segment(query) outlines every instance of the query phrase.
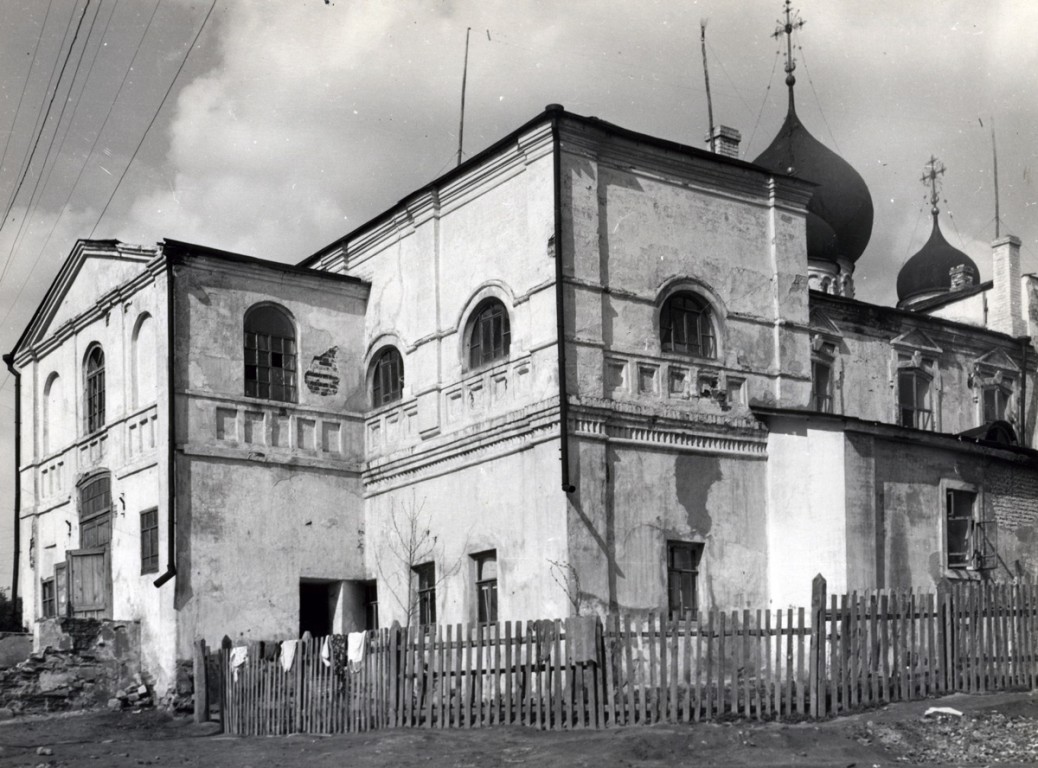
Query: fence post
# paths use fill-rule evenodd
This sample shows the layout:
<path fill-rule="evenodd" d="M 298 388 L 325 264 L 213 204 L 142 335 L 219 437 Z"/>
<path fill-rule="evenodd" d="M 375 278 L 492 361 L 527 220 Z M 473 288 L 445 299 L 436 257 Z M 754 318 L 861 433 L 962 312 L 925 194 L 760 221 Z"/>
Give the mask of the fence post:
<path fill-rule="evenodd" d="M 825 712 L 825 643 L 826 639 L 825 622 L 826 579 L 819 573 L 812 581 L 811 624 L 811 635 L 809 676 L 810 716 L 816 719 L 822 717 Z"/>
<path fill-rule="evenodd" d="M 193 659 L 194 694 L 193 698 L 194 710 L 194 722 L 199 723 L 207 722 L 209 718 L 207 651 L 205 641 L 202 639 L 195 641 Z"/>

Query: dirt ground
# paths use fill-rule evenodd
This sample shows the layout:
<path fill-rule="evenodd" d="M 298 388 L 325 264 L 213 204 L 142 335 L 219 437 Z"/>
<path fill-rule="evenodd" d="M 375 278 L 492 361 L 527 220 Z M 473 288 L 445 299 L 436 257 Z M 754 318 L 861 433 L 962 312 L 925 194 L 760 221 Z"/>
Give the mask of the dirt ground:
<path fill-rule="evenodd" d="M 67 766 L 225 766 L 232 768 L 305 765 L 309 768 L 339 768 L 345 764 L 375 767 L 536 765 L 540 768 L 693 765 L 700 766 L 835 766 L 861 768 L 901 765 L 1033 765 L 1038 763 L 1038 693 L 963 695 L 895 705 L 821 723 L 790 724 L 734 722 L 592 731 L 543 732 L 517 727 L 454 731 L 397 730 L 329 737 L 301 736 L 240 738 L 221 735 L 211 724 L 200 725 L 153 711 L 115 713 L 105 712 L 19 719 L 0 723 L 0 768 L 19 766 L 55 768 Z M 930 706 L 953 707 L 964 715 L 923 715 Z"/>

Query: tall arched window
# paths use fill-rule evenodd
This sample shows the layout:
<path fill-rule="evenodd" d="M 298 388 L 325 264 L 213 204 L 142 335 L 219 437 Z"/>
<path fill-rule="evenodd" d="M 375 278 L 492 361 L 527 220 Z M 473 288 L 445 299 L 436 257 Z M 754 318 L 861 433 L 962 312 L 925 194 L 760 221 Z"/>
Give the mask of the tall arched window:
<path fill-rule="evenodd" d="M 510 343 L 510 329 L 508 313 L 503 304 L 498 299 L 487 299 L 478 306 L 471 319 L 467 331 L 467 342 L 469 354 L 468 364 L 470 369 L 478 368 L 491 362 L 508 356 Z"/>
<path fill-rule="evenodd" d="M 111 521 L 112 501 L 109 474 L 105 473 L 87 480 L 80 487 L 79 492 L 80 548 L 107 547 L 111 539 Z"/>
<path fill-rule="evenodd" d="M 296 381 L 297 359 L 295 331 L 292 321 L 285 311 L 272 305 L 260 305 L 249 309 L 244 318 L 244 395 L 291 403 L 296 401 Z"/>
<path fill-rule="evenodd" d="M 711 307 L 706 301 L 692 293 L 682 292 L 671 296 L 664 302 L 660 316 L 660 327 L 661 347 L 663 351 L 688 355 L 704 358 L 714 358 L 718 355 Z"/>
<path fill-rule="evenodd" d="M 154 322 L 150 315 L 145 313 L 139 317 L 134 332 L 132 342 L 132 401 L 134 408 L 149 403 L 156 399 L 156 374 L 157 370 Z"/>
<path fill-rule="evenodd" d="M 384 349 L 375 359 L 373 364 L 372 379 L 371 404 L 376 407 L 401 399 L 402 395 L 404 380 L 403 362 L 400 354 L 395 347 L 390 346 Z"/>
<path fill-rule="evenodd" d="M 85 365 L 85 400 L 86 428 L 87 433 L 92 433 L 105 425 L 105 366 L 103 349 L 98 345 L 94 345 L 88 352 Z"/>
<path fill-rule="evenodd" d="M 44 390 L 43 406 L 44 410 L 42 422 L 42 444 L 43 454 L 47 455 L 63 445 L 65 441 L 63 426 L 64 423 L 62 385 L 61 379 L 57 373 L 52 373 L 47 380 Z"/>

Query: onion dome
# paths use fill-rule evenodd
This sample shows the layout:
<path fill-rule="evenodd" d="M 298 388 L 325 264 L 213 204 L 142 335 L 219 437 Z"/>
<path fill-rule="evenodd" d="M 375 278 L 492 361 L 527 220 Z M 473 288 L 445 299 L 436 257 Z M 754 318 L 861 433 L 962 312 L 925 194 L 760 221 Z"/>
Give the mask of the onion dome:
<path fill-rule="evenodd" d="M 921 299 L 953 291 L 952 271 L 956 269 L 958 286 L 965 287 L 980 284 L 979 270 L 969 256 L 946 241 L 940 229 L 936 210 L 934 210 L 932 231 L 927 243 L 902 266 L 897 279 L 898 306 L 911 305 L 913 299 Z"/>
<path fill-rule="evenodd" d="M 807 243 L 808 259 L 833 262 L 838 258 L 853 262 L 863 253 L 870 239 L 873 222 L 873 206 L 870 193 L 862 177 L 843 159 L 812 136 L 802 124 L 795 112 L 791 92 L 788 112 L 783 126 L 771 143 L 753 162 L 775 172 L 791 175 L 813 183 L 817 186 L 808 204 L 807 229 Z"/>
<path fill-rule="evenodd" d="M 943 175 L 946 167 L 932 155 L 921 181 L 930 187 L 932 229 L 930 237 L 921 249 L 907 260 L 899 272 L 897 282 L 898 306 L 905 307 L 926 299 L 979 284 L 980 276 L 976 264 L 962 251 L 948 243 L 941 232 L 938 219 L 939 177 Z"/>

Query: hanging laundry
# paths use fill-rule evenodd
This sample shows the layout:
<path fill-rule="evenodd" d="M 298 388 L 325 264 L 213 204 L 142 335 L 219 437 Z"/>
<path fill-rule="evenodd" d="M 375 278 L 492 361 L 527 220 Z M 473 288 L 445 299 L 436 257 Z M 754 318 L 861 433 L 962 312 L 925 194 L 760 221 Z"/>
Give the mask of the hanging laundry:
<path fill-rule="evenodd" d="M 331 667 L 332 663 L 331 658 L 331 646 L 330 637 L 324 637 L 321 647 L 320 656 L 321 662 L 327 667 Z"/>
<path fill-rule="evenodd" d="M 232 670 L 232 679 L 237 682 L 238 674 L 238 670 L 246 661 L 248 657 L 248 646 L 236 646 L 231 649 L 230 658 L 230 663 Z"/>
<path fill-rule="evenodd" d="M 364 659 L 366 648 L 366 632 L 352 632 L 347 635 L 347 660 L 353 670 L 356 671 L 360 669 Z"/>
<path fill-rule="evenodd" d="M 280 659 L 283 670 L 287 672 L 292 668 L 299 640 L 286 640 L 281 645 L 281 654 Z"/>

